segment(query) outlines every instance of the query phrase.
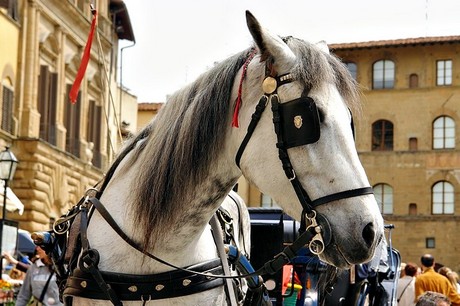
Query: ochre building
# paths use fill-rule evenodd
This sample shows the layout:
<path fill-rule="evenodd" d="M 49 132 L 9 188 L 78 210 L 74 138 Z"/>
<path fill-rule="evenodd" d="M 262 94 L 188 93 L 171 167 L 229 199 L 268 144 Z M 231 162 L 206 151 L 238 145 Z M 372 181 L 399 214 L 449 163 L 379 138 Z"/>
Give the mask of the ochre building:
<path fill-rule="evenodd" d="M 363 113 L 356 121 L 356 143 L 359 154 L 374 190 L 386 224 L 395 224 L 392 237 L 394 247 L 400 251 L 403 261 L 419 263 L 422 254 L 431 253 L 438 262 L 460 271 L 460 242 L 457 238 L 460 228 L 460 84 L 460 36 L 432 37 L 331 45 L 332 51 L 342 59 L 363 89 Z"/>
<path fill-rule="evenodd" d="M 19 222 L 19 227 L 31 231 L 49 229 L 52 222 L 64 213 L 83 196 L 85 190 L 99 181 L 118 149 L 128 126 L 136 127 L 137 111 L 136 97 L 120 89 L 116 81 L 119 40 L 135 42 L 129 16 L 123 1 L 107 0 L 95 1 L 95 8 L 98 14 L 96 30 L 86 72 L 81 84 L 76 104 L 69 102 L 69 91 L 77 74 L 91 25 L 93 15 L 88 1 L 36 0 L 8 0 L 0 2 L 0 119 L 0 151 L 8 145 L 19 161 L 15 176 L 9 186 L 25 206 L 24 213 L 9 212 L 6 217 Z"/>

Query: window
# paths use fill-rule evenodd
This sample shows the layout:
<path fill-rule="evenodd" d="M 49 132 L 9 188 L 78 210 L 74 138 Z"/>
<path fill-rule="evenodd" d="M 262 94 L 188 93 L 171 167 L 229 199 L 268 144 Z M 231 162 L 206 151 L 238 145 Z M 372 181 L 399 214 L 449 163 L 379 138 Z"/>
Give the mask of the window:
<path fill-rule="evenodd" d="M 278 207 L 278 206 L 274 200 L 269 196 L 265 194 L 261 194 L 261 207 Z"/>
<path fill-rule="evenodd" d="M 417 151 L 418 147 L 418 139 L 415 137 L 410 137 L 409 140 L 409 151 Z"/>
<path fill-rule="evenodd" d="M 87 139 L 88 142 L 92 142 L 94 144 L 93 151 L 93 158 L 92 162 L 95 166 L 100 168 L 102 167 L 101 152 L 101 138 L 102 130 L 101 132 L 102 113 L 102 106 L 98 106 L 94 100 L 90 100 L 89 103 L 88 116 Z"/>
<path fill-rule="evenodd" d="M 393 61 L 387 60 L 381 60 L 373 63 L 373 89 L 382 89 L 393 88 L 394 86 L 395 70 L 395 66 Z"/>
<path fill-rule="evenodd" d="M 446 181 L 441 181 L 433 185 L 432 190 L 432 214 L 454 214 L 454 189 L 453 185 Z"/>
<path fill-rule="evenodd" d="M 455 148 L 455 121 L 451 118 L 447 116 L 441 116 L 436 119 L 433 123 L 433 149 L 450 149 Z"/>
<path fill-rule="evenodd" d="M 434 249 L 435 247 L 435 238 L 433 237 L 430 237 L 426 238 L 426 248 L 429 249 Z"/>
<path fill-rule="evenodd" d="M 372 124 L 372 151 L 389 151 L 393 150 L 393 125 L 391 121 L 385 120 L 378 120 Z"/>
<path fill-rule="evenodd" d="M 393 214 L 393 189 L 390 185 L 382 183 L 378 184 L 373 187 L 374 191 L 374 194 L 380 210 L 382 214 Z"/>
<path fill-rule="evenodd" d="M 57 86 L 58 74 L 49 72 L 48 66 L 40 66 L 38 101 L 38 110 L 40 113 L 40 138 L 56 146 L 56 123 L 57 119 L 56 116 L 57 94 Z"/>
<path fill-rule="evenodd" d="M 417 204 L 415 203 L 410 203 L 409 206 L 409 215 L 417 215 Z"/>
<path fill-rule="evenodd" d="M 350 73 L 353 78 L 353 79 L 357 80 L 357 65 L 353 62 L 349 62 L 345 63 L 345 64 L 348 69 Z"/>
<path fill-rule="evenodd" d="M 64 125 L 66 129 L 66 143 L 65 147 L 66 151 L 72 154 L 77 157 L 80 157 L 80 120 L 81 96 L 81 92 L 79 92 L 76 103 L 72 104 L 68 99 L 65 99 L 64 110 Z M 72 85 L 67 85 L 66 97 L 68 97 Z"/>
<path fill-rule="evenodd" d="M 452 84 L 452 60 L 440 60 L 438 61 L 437 62 L 437 83 L 435 83 L 439 86 L 443 86 L 450 85 Z"/>
<path fill-rule="evenodd" d="M 416 74 L 411 74 L 409 78 L 409 88 L 417 88 L 418 86 L 418 75 Z"/>
<path fill-rule="evenodd" d="M 2 110 L 1 117 L 1 129 L 11 134 L 15 133 L 14 132 L 13 110 L 14 96 L 14 92 L 9 86 L 3 85 L 2 88 L 2 106 L 1 112 Z"/>
<path fill-rule="evenodd" d="M 7 11 L 8 16 L 17 21 L 18 19 L 18 1 L 16 0 L 1 0 L 0 3 L 0 8 L 5 8 Z"/>

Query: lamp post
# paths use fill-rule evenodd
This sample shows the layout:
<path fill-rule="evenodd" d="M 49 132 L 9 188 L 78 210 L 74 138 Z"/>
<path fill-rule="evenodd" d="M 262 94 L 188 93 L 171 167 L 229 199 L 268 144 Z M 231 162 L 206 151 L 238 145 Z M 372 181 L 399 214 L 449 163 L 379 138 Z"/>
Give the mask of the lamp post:
<path fill-rule="evenodd" d="M 0 242 L 0 251 L 3 252 L 3 238 L 4 224 L 4 220 L 6 220 L 6 211 L 7 194 L 8 182 L 13 179 L 16 169 L 18 161 L 14 154 L 10 151 L 8 146 L 6 146 L 5 150 L 0 153 L 0 180 L 4 180 L 4 188 L 3 207 L 1 223 Z M 0 276 L 3 272 L 3 260 L 0 260 Z"/>

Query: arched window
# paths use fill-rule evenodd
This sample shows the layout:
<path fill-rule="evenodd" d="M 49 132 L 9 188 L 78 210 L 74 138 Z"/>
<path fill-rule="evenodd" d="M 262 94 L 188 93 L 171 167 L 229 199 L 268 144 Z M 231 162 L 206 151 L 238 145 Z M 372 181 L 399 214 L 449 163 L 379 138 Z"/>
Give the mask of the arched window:
<path fill-rule="evenodd" d="M 455 148 L 455 121 L 451 118 L 447 116 L 441 116 L 436 119 L 433 123 L 433 149 L 448 149 Z"/>
<path fill-rule="evenodd" d="M 409 88 L 417 88 L 418 86 L 418 75 L 416 74 L 411 74 L 409 78 Z"/>
<path fill-rule="evenodd" d="M 418 139 L 415 137 L 410 137 L 409 140 L 409 150 L 412 151 L 417 151 L 418 147 Z"/>
<path fill-rule="evenodd" d="M 356 63 L 352 62 L 346 62 L 345 64 L 347 67 L 354 80 L 357 80 L 357 67 Z"/>
<path fill-rule="evenodd" d="M 446 181 L 441 181 L 434 184 L 432 188 L 432 214 L 454 214 L 454 188 L 452 184 Z"/>
<path fill-rule="evenodd" d="M 394 87 L 395 73 L 395 65 L 393 61 L 389 60 L 381 60 L 373 63 L 373 89 L 385 89 Z"/>
<path fill-rule="evenodd" d="M 409 215 L 417 215 L 417 204 L 415 203 L 410 203 L 409 206 Z"/>
<path fill-rule="evenodd" d="M 378 120 L 372 124 L 372 151 L 377 151 L 379 150 L 384 151 L 388 151 L 393 150 L 393 122 L 386 120 Z"/>
<path fill-rule="evenodd" d="M 382 183 L 381 183 L 379 184 L 378 184 L 373 187 L 374 191 L 374 194 L 380 210 L 382 214 L 393 214 L 393 189 L 390 185 Z"/>

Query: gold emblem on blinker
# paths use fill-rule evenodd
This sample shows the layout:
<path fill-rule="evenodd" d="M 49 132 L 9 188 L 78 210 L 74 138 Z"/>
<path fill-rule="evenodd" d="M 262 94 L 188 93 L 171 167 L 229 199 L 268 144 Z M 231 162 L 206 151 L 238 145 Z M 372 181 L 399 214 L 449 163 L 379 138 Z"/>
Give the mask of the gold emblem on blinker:
<path fill-rule="evenodd" d="M 303 124 L 303 120 L 301 116 L 299 115 L 297 116 L 295 116 L 294 119 L 294 126 L 298 129 L 300 129 L 301 128 Z"/>
<path fill-rule="evenodd" d="M 268 76 L 270 77 L 266 77 L 263 82 L 262 87 L 265 94 L 272 94 L 277 88 L 277 82 L 275 78 Z"/>

